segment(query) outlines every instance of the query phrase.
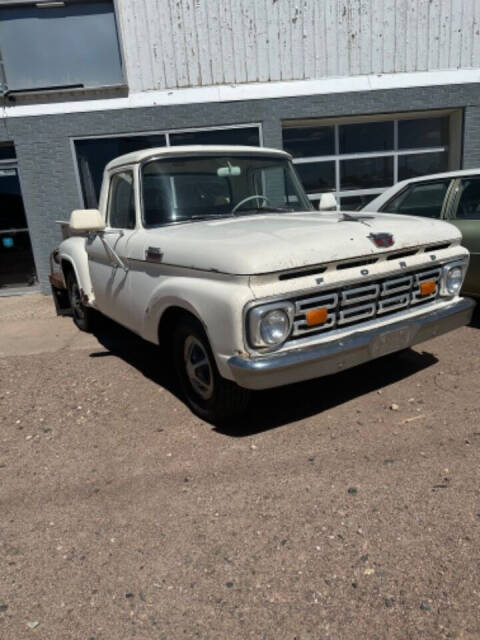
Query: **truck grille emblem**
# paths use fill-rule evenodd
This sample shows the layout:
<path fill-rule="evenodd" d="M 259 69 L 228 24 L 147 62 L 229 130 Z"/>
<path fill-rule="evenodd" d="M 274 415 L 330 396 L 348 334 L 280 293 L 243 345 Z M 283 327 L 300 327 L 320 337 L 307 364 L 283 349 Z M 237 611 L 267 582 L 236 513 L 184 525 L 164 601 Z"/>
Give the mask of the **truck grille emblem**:
<path fill-rule="evenodd" d="M 394 243 L 394 239 L 392 234 L 388 233 L 382 233 L 371 233 L 367 236 L 377 247 L 382 248 L 391 247 Z"/>

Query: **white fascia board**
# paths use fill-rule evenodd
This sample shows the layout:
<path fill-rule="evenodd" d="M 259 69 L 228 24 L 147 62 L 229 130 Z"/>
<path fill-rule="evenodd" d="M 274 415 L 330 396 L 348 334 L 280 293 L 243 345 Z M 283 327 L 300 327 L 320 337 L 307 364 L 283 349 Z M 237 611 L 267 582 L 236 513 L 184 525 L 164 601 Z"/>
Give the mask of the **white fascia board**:
<path fill-rule="evenodd" d="M 5 107 L 0 111 L 0 117 L 23 117 L 148 107 L 269 99 L 381 90 L 459 84 L 480 83 L 480 69 L 460 69 L 452 70 L 371 75 L 282 82 L 253 83 L 238 85 L 224 85 L 132 93 L 128 97 L 108 99 L 60 102 L 44 104 L 11 106 Z"/>

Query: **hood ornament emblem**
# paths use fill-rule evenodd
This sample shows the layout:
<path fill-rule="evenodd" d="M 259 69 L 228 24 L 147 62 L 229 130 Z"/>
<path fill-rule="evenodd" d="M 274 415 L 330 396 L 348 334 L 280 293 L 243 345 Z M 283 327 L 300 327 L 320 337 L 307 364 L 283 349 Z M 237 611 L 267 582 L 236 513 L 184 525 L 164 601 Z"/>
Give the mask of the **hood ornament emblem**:
<path fill-rule="evenodd" d="M 394 242 L 394 239 L 393 235 L 389 233 L 382 232 L 380 233 L 371 233 L 367 236 L 377 247 L 382 248 L 387 248 L 393 246 Z"/>

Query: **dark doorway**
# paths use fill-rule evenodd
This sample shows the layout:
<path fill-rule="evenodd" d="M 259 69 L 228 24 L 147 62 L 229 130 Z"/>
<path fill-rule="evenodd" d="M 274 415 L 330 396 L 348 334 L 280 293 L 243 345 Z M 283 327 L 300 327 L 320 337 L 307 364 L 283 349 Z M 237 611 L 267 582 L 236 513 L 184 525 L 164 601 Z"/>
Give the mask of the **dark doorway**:
<path fill-rule="evenodd" d="M 0 291 L 10 288 L 25 286 L 32 286 L 37 280 L 30 239 L 15 161 L 5 156 L 14 155 L 13 145 L 8 147 L 1 147 L 0 160 Z"/>

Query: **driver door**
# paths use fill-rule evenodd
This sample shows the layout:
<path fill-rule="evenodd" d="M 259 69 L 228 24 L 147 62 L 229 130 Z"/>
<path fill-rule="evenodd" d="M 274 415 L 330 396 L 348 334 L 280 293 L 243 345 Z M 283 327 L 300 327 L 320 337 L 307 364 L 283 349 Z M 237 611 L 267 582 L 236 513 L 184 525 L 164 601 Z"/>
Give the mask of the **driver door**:
<path fill-rule="evenodd" d="M 132 327 L 132 308 L 130 294 L 129 257 L 133 240 L 137 232 L 135 181 L 133 168 L 123 168 L 110 175 L 109 188 L 106 209 L 106 227 L 104 231 L 96 234 L 89 240 L 87 247 L 90 273 L 97 306 L 101 312 L 127 327 Z"/>

